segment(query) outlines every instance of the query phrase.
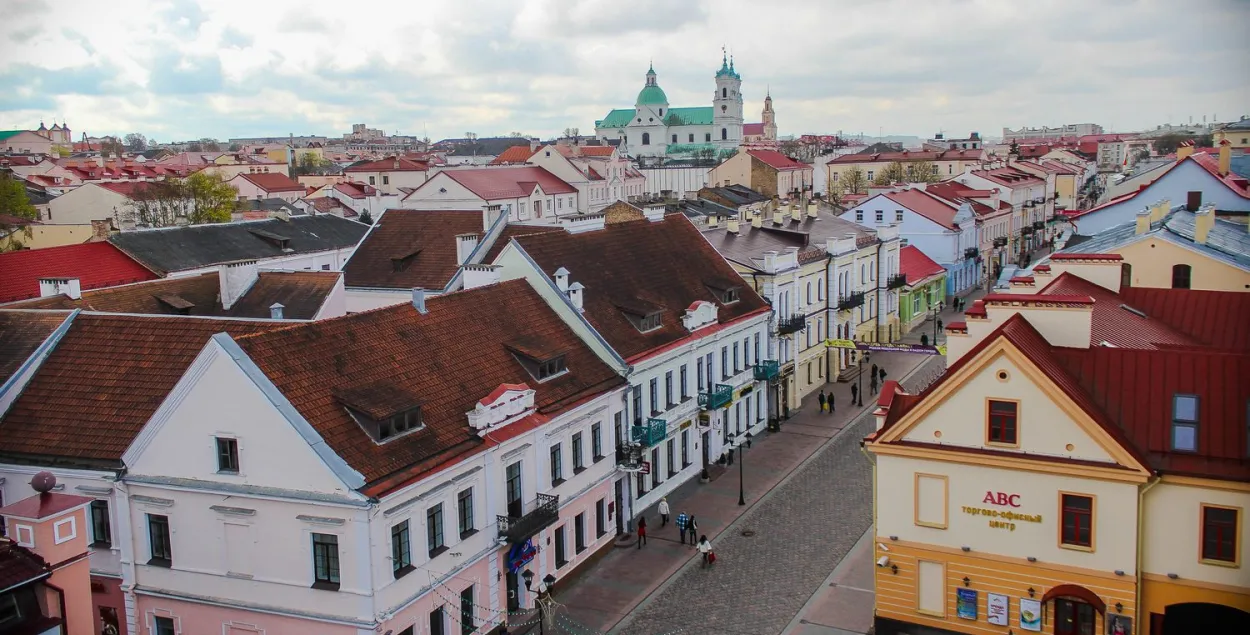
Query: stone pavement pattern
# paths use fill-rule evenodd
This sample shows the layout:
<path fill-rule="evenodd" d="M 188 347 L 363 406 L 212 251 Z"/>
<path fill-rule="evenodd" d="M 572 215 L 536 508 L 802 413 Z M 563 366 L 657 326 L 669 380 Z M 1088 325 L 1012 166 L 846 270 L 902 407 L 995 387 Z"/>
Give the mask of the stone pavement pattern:
<path fill-rule="evenodd" d="M 781 632 L 870 526 L 872 509 L 871 464 L 858 446 L 861 439 L 874 429 L 874 419 L 867 410 L 810 460 L 713 543 L 719 561 L 707 570 L 696 564 L 683 568 L 676 579 L 655 593 L 613 632 L 623 635 L 653 635 L 662 633 L 766 635 Z M 910 388 L 943 360 L 931 357 L 905 386 Z M 755 531 L 755 536 L 744 536 L 743 531 Z"/>

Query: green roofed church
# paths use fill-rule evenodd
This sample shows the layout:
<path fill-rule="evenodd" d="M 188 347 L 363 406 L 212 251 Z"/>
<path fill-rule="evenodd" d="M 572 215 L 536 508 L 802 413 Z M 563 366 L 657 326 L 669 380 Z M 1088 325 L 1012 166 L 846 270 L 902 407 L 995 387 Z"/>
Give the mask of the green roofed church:
<path fill-rule="evenodd" d="M 596 121 L 596 136 L 603 141 L 620 140 L 620 154 L 636 157 L 664 157 L 691 156 L 709 148 L 716 152 L 733 151 L 743 140 L 743 100 L 741 92 L 741 78 L 735 70 L 731 58 L 723 57 L 722 66 L 715 76 L 715 92 L 711 106 L 671 108 L 664 90 L 659 86 L 654 68 L 649 68 L 644 87 L 639 91 L 634 108 L 612 110 L 602 120 Z"/>

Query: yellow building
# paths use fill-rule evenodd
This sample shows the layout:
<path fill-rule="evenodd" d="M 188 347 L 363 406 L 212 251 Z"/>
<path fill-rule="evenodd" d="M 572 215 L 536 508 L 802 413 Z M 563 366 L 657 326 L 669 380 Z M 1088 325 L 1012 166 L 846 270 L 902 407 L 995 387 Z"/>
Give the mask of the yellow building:
<path fill-rule="evenodd" d="M 890 288 L 888 281 L 900 271 L 898 227 L 888 226 L 875 231 L 820 210 L 816 202 L 779 205 L 727 218 L 710 217 L 702 233 L 743 278 L 774 307 L 774 323 L 769 359 L 778 363 L 770 393 L 771 414 L 785 415 L 801 406 L 804 398 L 832 379 L 844 378 L 855 362 L 853 351 L 827 348 L 827 339 L 854 339 L 873 342 L 894 341 L 900 337 L 898 286 Z"/>
<path fill-rule="evenodd" d="M 1231 148 L 1240 149 L 1250 148 L 1250 118 L 1243 116 L 1239 121 L 1229 124 L 1222 128 L 1214 131 L 1212 136 L 1215 147 L 1219 147 L 1223 141 L 1228 141 Z"/>
<path fill-rule="evenodd" d="M 1086 254 L 1091 253 L 1118 255 L 1121 259 L 1121 284 L 1126 287 L 1183 288 L 1202 290 L 1250 292 L 1250 235 L 1246 225 L 1216 218 L 1214 207 L 1206 206 L 1195 212 L 1188 211 L 1183 206 L 1172 208 L 1168 199 L 1151 204 L 1137 215 L 1136 224 L 1112 227 L 1074 246 L 1058 251 L 1040 266 L 1045 270 L 1048 265 L 1068 257 L 1070 253 Z"/>
<path fill-rule="evenodd" d="M 1250 580 L 1242 552 L 1250 534 L 1244 515 L 1250 507 L 1250 449 L 1247 424 L 1250 366 L 1250 339 L 1199 314 L 1188 320 L 1128 309 L 1120 293 L 1118 260 L 1095 257 L 1063 264 L 1064 272 L 1041 277 L 1036 293 L 995 294 L 975 303 L 964 322 L 947 324 L 949 370 L 917 396 L 904 393 L 888 381 L 876 411 L 878 426 L 864 446 L 874 459 L 875 624 L 880 635 L 949 633 L 994 634 L 1039 632 L 1055 635 L 1169 635 L 1250 632 Z M 1176 296 L 1210 292 L 1153 290 L 1200 313 L 1211 304 Z"/>
<path fill-rule="evenodd" d="M 883 168 L 895 162 L 904 164 L 924 161 L 931 163 L 936 169 L 936 177 L 940 180 L 961 174 L 968 168 L 979 169 L 986 158 L 984 149 L 970 149 L 968 150 L 922 151 L 908 151 L 866 154 L 851 154 L 839 156 L 826 164 L 826 181 L 831 188 L 842 189 L 846 172 L 854 168 L 861 169 L 869 186 Z"/>

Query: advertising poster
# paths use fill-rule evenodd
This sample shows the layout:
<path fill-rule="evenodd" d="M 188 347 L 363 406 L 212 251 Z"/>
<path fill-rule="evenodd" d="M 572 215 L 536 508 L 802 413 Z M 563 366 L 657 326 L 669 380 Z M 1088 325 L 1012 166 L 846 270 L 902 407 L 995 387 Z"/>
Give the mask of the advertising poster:
<path fill-rule="evenodd" d="M 1019 602 L 1020 608 L 1020 625 L 1021 629 L 1029 631 L 1041 631 L 1041 602 L 1037 600 L 1025 598 L 1020 598 Z"/>
<path fill-rule="evenodd" d="M 978 592 L 974 590 L 966 588 L 957 588 L 957 616 L 962 619 L 977 620 L 977 598 Z"/>
<path fill-rule="evenodd" d="M 1132 635 L 1132 622 L 1131 618 L 1121 615 L 1116 614 L 1114 615 L 1110 614 L 1106 616 L 1107 635 Z"/>
<path fill-rule="evenodd" d="M 993 593 L 987 593 L 987 621 L 991 624 L 1005 626 L 1009 624 L 1009 598 L 1005 595 Z"/>

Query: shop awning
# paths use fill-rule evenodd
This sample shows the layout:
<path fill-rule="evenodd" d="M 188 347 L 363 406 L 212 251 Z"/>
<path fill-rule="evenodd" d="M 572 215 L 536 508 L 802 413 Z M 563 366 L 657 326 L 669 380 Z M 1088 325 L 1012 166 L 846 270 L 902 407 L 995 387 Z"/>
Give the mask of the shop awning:
<path fill-rule="evenodd" d="M 1071 584 L 1062 584 L 1051 588 L 1043 595 L 1042 602 L 1044 603 L 1059 597 L 1070 597 L 1078 599 L 1094 607 L 1097 612 L 1101 614 L 1105 614 L 1106 603 L 1096 594 L 1083 586 Z"/>

